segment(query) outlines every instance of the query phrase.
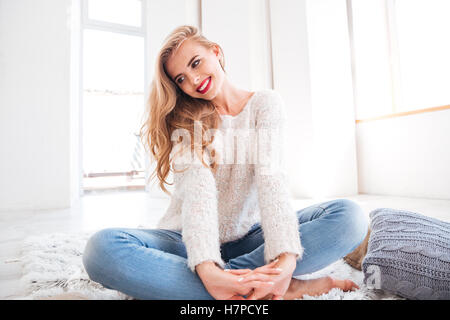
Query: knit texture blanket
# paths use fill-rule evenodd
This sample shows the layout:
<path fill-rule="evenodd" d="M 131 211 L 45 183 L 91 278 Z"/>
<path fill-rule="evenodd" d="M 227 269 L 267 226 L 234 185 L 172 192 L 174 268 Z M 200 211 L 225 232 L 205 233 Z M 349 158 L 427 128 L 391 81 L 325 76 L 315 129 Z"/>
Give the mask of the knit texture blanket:
<path fill-rule="evenodd" d="M 362 266 L 364 274 L 364 283 L 369 287 L 387 291 L 409 299 L 450 299 L 450 224 L 436 219 L 412 212 L 383 208 L 370 212 L 371 226 L 372 230 L 368 245 L 368 251 L 363 261 Z"/>

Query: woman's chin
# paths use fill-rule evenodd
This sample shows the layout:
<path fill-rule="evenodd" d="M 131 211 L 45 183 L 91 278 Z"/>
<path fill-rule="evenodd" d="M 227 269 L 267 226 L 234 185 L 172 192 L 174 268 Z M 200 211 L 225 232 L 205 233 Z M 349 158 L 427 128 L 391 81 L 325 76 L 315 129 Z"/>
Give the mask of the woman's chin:
<path fill-rule="evenodd" d="M 210 101 L 213 100 L 216 95 L 212 89 L 211 87 L 205 94 L 202 94 L 198 93 L 197 97 L 201 99 Z"/>

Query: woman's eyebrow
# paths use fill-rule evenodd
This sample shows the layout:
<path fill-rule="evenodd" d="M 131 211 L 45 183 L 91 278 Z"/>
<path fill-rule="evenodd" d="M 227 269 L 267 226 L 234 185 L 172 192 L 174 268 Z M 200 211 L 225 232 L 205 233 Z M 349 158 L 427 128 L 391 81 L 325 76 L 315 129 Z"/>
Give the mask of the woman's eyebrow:
<path fill-rule="evenodd" d="M 198 55 L 197 55 L 193 57 L 192 57 L 187 65 L 187 67 L 191 64 L 196 57 L 198 57 Z M 182 73 L 178 74 L 178 75 L 174 77 L 174 82 L 181 74 Z"/>

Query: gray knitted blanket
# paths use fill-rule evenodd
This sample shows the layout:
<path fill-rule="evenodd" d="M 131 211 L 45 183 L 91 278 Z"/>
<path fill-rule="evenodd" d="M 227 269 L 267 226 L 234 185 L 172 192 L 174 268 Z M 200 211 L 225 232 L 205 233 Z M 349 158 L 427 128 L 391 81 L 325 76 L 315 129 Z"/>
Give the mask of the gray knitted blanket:
<path fill-rule="evenodd" d="M 374 289 L 381 289 L 409 299 L 450 299 L 450 224 L 439 220 L 416 213 L 392 209 L 382 208 L 374 210 L 370 214 L 372 230 L 368 245 L 368 251 L 362 263 L 362 267 L 364 274 L 364 283 Z"/>

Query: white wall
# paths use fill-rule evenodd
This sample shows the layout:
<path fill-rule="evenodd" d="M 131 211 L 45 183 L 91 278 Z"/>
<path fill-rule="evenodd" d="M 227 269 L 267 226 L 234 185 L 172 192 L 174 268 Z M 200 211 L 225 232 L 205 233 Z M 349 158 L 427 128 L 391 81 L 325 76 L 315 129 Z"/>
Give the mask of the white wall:
<path fill-rule="evenodd" d="M 306 1 L 278 1 L 270 1 L 271 18 L 274 88 L 281 94 L 284 100 L 288 115 L 287 144 L 292 147 L 287 162 L 288 169 L 290 173 L 290 181 L 291 189 L 297 197 L 312 197 L 314 193 L 311 187 L 314 183 L 314 146 L 312 104 L 311 99 L 310 64 L 308 46 L 308 36 L 306 18 Z"/>
<path fill-rule="evenodd" d="M 71 202 L 70 174 L 71 170 L 70 133 L 70 31 L 68 27 L 68 17 L 70 0 L 0 0 L 0 144 L 1 148 L 0 167 L 0 210 L 15 209 L 35 209 L 69 207 Z"/>
<path fill-rule="evenodd" d="M 270 1 L 272 17 L 272 38 L 274 78 L 275 89 L 281 93 L 286 103 L 289 119 L 288 130 L 289 134 L 288 141 L 292 151 L 288 161 L 291 178 L 291 189 L 295 197 L 327 197 L 353 195 L 357 193 L 357 169 L 355 147 L 355 136 L 354 111 L 346 0 L 293 0 L 277 1 Z"/>
<path fill-rule="evenodd" d="M 82 139 L 82 112 L 80 88 L 81 86 L 81 64 L 80 55 L 82 54 L 81 47 L 81 9 L 79 0 L 71 0 L 71 5 L 69 11 L 68 21 L 70 32 L 70 90 L 69 94 L 70 106 L 70 179 L 71 201 L 70 206 L 79 205 L 80 197 L 83 193 L 82 186 L 83 173 L 82 170 L 83 156 L 81 143 Z"/>
<path fill-rule="evenodd" d="M 351 59 L 346 0 L 307 0 L 307 15 L 311 77 L 311 92 L 316 162 L 315 180 L 317 184 L 315 188 L 316 194 L 326 197 L 350 195 L 357 194 L 357 170 L 355 136 L 355 121 L 351 67 Z"/>
<path fill-rule="evenodd" d="M 450 110 L 440 111 L 361 123 L 357 124 L 357 148 L 359 187 L 360 193 L 412 197 L 443 199 L 450 199 Z"/>

